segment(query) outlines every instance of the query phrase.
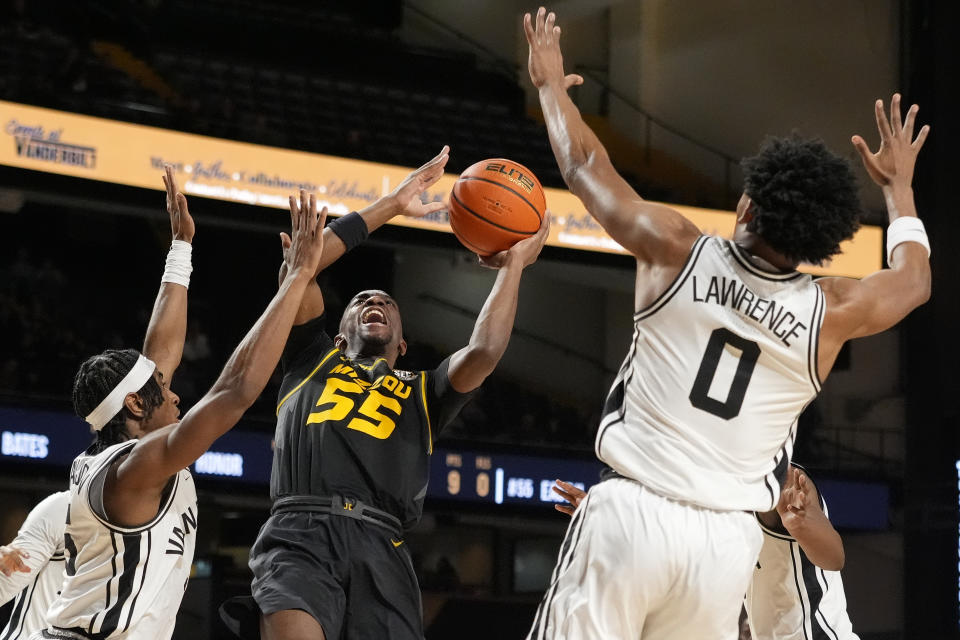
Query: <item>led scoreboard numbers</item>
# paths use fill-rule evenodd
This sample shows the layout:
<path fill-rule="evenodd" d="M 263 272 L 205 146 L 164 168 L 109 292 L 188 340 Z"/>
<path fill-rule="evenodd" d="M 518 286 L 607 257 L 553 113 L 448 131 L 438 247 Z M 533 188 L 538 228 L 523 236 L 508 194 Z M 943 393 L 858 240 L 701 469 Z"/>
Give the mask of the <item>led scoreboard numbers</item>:
<path fill-rule="evenodd" d="M 567 481 L 582 489 L 586 489 L 598 482 L 602 465 L 596 461 L 577 460 L 506 454 L 490 454 L 438 448 L 433 455 L 428 495 L 434 498 L 495 504 L 518 504 L 553 505 L 564 500 L 551 490 L 556 479 Z"/>

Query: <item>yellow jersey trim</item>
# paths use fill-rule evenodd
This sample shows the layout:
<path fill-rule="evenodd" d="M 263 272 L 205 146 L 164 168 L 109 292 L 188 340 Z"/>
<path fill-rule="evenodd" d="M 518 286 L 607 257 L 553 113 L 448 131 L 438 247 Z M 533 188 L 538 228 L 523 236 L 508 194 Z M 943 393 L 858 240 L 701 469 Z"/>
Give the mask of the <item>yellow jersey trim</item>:
<path fill-rule="evenodd" d="M 428 454 L 432 455 L 433 448 L 432 437 L 432 431 L 429 410 L 427 405 L 426 388 L 426 372 L 422 371 L 420 373 L 420 386 L 422 402 L 427 423 L 428 431 Z"/>
<path fill-rule="evenodd" d="M 355 365 L 360 367 L 366 370 L 372 370 L 376 366 L 378 362 L 382 361 L 386 362 L 386 358 L 377 358 L 374 362 L 369 365 L 364 365 L 358 362 L 354 362 Z"/>
<path fill-rule="evenodd" d="M 329 359 L 334 354 L 340 350 L 336 347 L 335 347 L 325 355 L 315 369 L 302 381 L 283 398 L 278 405 L 276 411 L 276 415 L 278 415 L 279 411 L 283 404 L 314 376 L 317 372 Z"/>

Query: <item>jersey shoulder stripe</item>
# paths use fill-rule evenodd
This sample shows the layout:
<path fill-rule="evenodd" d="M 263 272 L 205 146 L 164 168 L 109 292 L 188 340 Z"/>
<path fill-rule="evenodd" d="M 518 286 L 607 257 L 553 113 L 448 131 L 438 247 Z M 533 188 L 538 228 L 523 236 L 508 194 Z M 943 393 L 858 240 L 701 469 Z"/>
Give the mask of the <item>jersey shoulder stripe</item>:
<path fill-rule="evenodd" d="M 324 365 L 335 353 L 339 352 L 339 348 L 335 347 L 327 352 L 316 367 L 299 383 L 289 392 L 285 395 L 277 405 L 276 414 L 279 415 L 280 409 L 286 401 L 304 386 Z"/>
<path fill-rule="evenodd" d="M 646 318 L 652 315 L 669 302 L 672 297 L 677 293 L 692 271 L 704 247 L 711 238 L 711 236 L 704 235 L 699 237 L 692 247 L 685 263 L 680 272 L 674 280 L 660 296 L 645 308 L 637 311 L 634 315 L 635 322 Z"/>

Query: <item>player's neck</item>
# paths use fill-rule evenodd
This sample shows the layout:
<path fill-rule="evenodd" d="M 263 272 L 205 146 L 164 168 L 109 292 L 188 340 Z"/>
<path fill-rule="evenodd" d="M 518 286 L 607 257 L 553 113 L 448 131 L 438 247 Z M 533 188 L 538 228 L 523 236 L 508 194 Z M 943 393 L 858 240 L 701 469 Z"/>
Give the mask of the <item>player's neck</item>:
<path fill-rule="evenodd" d="M 386 360 L 389 367 L 393 368 L 396 360 L 396 356 L 392 357 L 380 350 L 368 349 L 365 350 L 355 349 L 349 347 L 345 350 L 344 355 L 351 360 L 367 365 L 369 365 L 379 359 Z"/>
<path fill-rule="evenodd" d="M 758 266 L 783 272 L 788 272 L 796 270 L 798 262 L 790 259 L 775 251 L 759 236 L 750 232 L 737 233 L 733 240 L 738 246 L 760 262 Z"/>

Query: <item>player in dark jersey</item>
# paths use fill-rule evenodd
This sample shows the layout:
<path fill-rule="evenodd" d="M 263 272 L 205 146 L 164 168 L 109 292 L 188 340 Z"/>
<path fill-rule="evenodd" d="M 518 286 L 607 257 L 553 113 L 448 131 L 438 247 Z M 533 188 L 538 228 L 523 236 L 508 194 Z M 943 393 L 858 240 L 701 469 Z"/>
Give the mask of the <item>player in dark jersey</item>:
<path fill-rule="evenodd" d="M 275 454 L 271 482 L 272 512 L 251 551 L 250 564 L 254 574 L 252 593 L 261 612 L 260 631 L 263 639 L 423 638 L 419 587 L 403 539 L 404 531 L 419 520 L 427 487 L 429 459 L 434 440 L 493 369 L 505 351 L 515 316 L 521 272 L 536 260 L 548 233 L 547 221 L 538 234 L 480 262 L 500 271 L 467 345 L 429 371 L 408 372 L 395 369 L 396 360 L 406 351 L 399 308 L 391 296 L 380 290 L 361 291 L 348 303 L 334 338 L 325 331 L 323 296 L 315 283 L 310 286 L 281 360 L 284 374 L 278 404 Z M 387 215 L 419 209 L 419 194 L 442 175 L 447 150 L 410 176 L 410 188 L 398 190 L 374 206 Z M 367 235 L 369 211 L 347 215 L 329 226 L 330 242 L 342 242 L 345 251 Z M 257 630 L 242 627 L 242 607 L 235 600 L 226 604 L 223 617 L 243 638 Z"/>

